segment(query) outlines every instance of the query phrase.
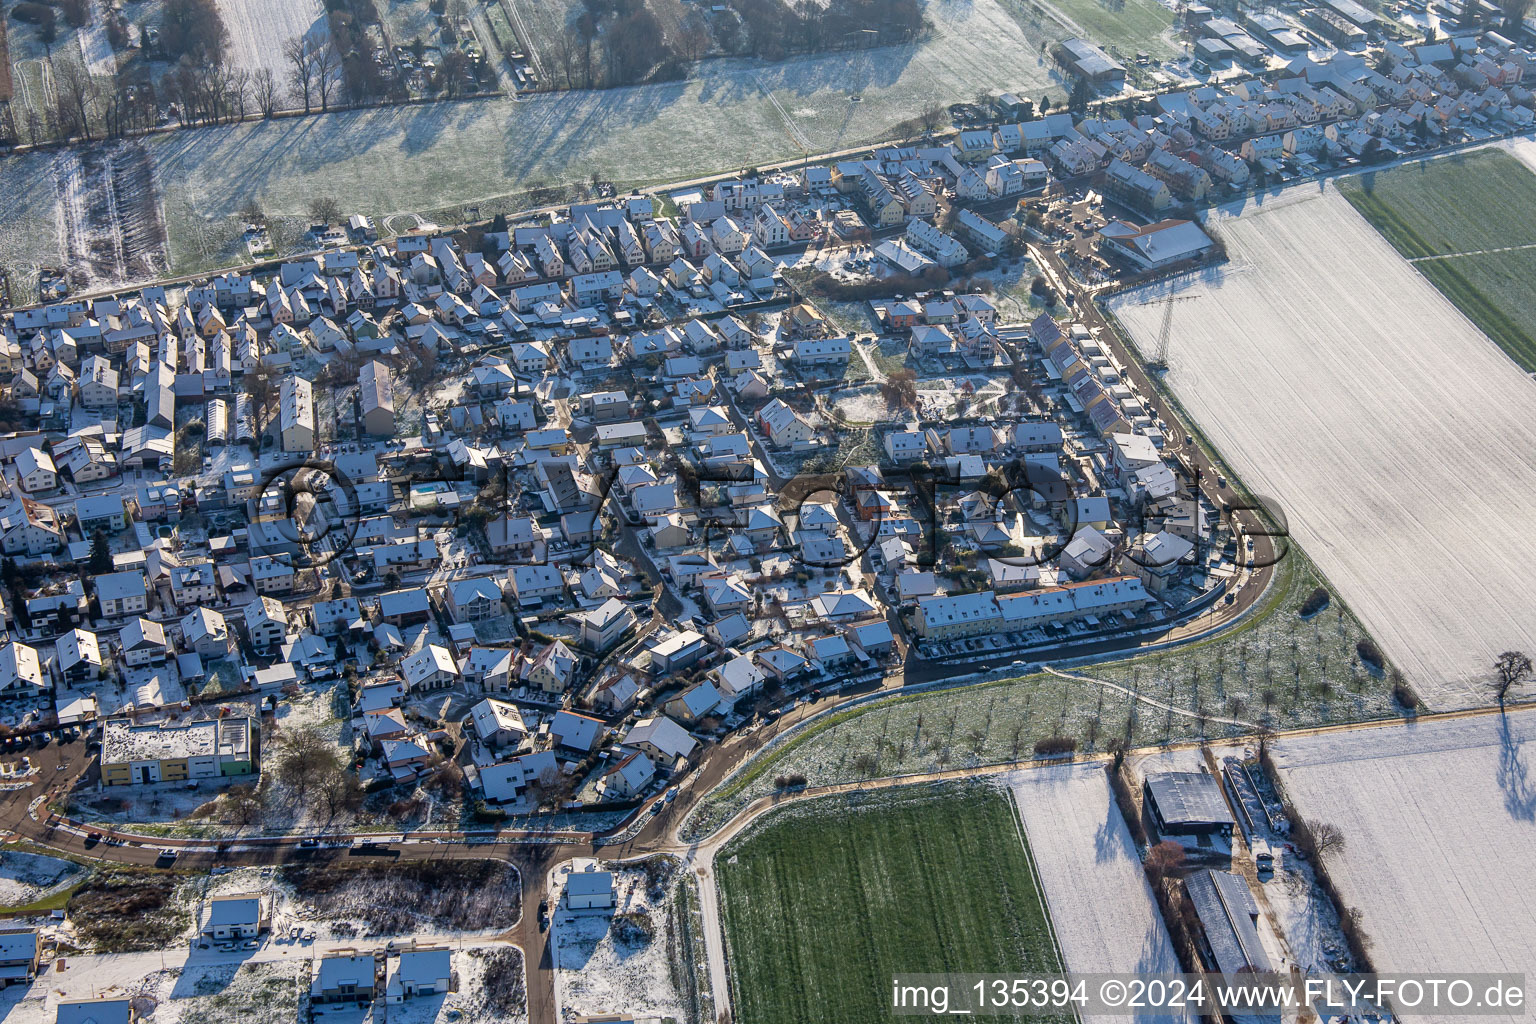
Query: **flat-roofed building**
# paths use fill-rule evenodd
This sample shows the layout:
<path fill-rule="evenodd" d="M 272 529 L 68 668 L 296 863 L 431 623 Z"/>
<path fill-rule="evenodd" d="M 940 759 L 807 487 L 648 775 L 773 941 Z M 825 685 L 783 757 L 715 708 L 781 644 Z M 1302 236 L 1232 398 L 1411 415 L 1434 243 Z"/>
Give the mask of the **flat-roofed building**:
<path fill-rule="evenodd" d="M 102 783 L 109 786 L 248 776 L 257 772 L 254 747 L 257 726 L 253 719 L 243 716 L 187 722 L 137 723 L 123 717 L 103 721 L 100 760 Z"/>

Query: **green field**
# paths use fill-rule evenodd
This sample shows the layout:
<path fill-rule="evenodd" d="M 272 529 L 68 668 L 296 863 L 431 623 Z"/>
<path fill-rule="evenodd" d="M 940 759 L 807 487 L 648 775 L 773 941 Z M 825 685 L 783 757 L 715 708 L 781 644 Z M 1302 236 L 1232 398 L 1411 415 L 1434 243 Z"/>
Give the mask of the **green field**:
<path fill-rule="evenodd" d="M 1536 371 L 1536 291 L 1531 285 L 1536 267 L 1536 175 L 1517 159 L 1502 150 L 1484 149 L 1465 155 L 1431 160 L 1341 180 L 1339 190 L 1395 248 L 1526 371 Z"/>
<path fill-rule="evenodd" d="M 774 813 L 747 835 L 732 841 L 716 857 L 736 1014 L 741 1024 L 860 1024 L 890 1020 L 890 983 L 893 973 L 1061 971 L 1050 924 L 1012 808 L 1004 794 L 979 784 L 819 799 Z"/>
<path fill-rule="evenodd" d="M 1174 22 L 1173 11 L 1154 0 L 1004 0 L 1005 6 L 1028 35 L 1057 39 L 1080 35 L 1130 59 L 1139 50 L 1158 58 L 1170 58 L 1178 55 L 1180 49 L 1163 34 Z"/>

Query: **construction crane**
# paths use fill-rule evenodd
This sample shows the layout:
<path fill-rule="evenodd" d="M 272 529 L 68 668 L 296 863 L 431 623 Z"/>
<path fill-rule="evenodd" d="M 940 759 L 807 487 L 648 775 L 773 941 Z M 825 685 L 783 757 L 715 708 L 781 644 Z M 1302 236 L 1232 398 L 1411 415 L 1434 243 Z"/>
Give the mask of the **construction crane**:
<path fill-rule="evenodd" d="M 1168 295 L 1142 304 L 1146 306 L 1162 305 L 1164 309 L 1153 360 L 1147 364 L 1149 369 L 1167 371 L 1170 339 L 1174 305 L 1179 302 L 1193 300 L 1195 295 Z"/>

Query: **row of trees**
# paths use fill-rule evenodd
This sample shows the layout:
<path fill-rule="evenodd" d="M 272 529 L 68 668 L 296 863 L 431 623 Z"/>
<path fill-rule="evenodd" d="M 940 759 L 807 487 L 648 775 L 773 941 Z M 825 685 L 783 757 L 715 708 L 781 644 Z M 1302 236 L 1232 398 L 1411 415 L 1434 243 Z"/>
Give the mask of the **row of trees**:
<path fill-rule="evenodd" d="M 36 144 L 59 141 L 113 138 L 159 125 L 168 108 L 182 126 L 223 123 L 257 114 L 268 118 L 283 110 L 325 111 L 338 102 L 355 103 L 406 99 L 405 86 L 373 59 L 366 35 L 357 26 L 377 17 L 371 0 L 329 0 L 329 36 L 300 35 L 281 43 L 287 73 L 237 67 L 225 61 L 229 36 L 214 0 L 167 0 L 157 48 L 150 51 L 148 27 L 138 29 L 146 52 L 177 63 L 156 81 L 143 61 L 128 61 L 111 77 L 93 75 L 75 55 L 62 53 L 48 57 L 54 89 L 47 103 L 35 104 L 19 98 L 0 105 L 0 142 Z M 449 96 L 458 96 L 476 79 L 476 68 L 467 54 L 451 49 L 440 62 L 433 84 Z M 117 14 L 108 12 L 110 35 L 119 50 L 127 45 L 127 32 Z"/>
<path fill-rule="evenodd" d="M 683 60 L 701 57 L 710 44 L 707 29 L 695 11 L 686 21 L 676 49 L 668 42 L 659 21 L 642 0 L 586 0 L 584 9 L 567 29 L 552 40 L 549 55 L 556 74 L 567 88 L 613 87 L 642 81 L 676 79 L 684 76 Z M 693 53 L 694 57 L 684 57 L 681 51 Z"/>

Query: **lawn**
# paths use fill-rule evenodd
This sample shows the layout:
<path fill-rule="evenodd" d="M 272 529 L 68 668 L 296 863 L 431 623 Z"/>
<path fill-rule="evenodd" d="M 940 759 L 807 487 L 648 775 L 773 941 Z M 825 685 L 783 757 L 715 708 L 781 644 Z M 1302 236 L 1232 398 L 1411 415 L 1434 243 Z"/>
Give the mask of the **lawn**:
<path fill-rule="evenodd" d="M 889 1019 L 890 978 L 897 973 L 1000 972 L 1056 972 L 1062 969 L 1030 858 L 1005 794 L 974 784 L 818 800 L 779 811 L 723 849 L 716 860 L 737 1020 L 745 1024 L 862 1024 Z"/>
<path fill-rule="evenodd" d="M 1423 161 L 1340 181 L 1339 191 L 1418 270 L 1526 371 L 1536 371 L 1536 336 L 1529 325 L 1536 320 L 1536 291 L 1529 286 L 1536 263 L 1536 249 L 1518 248 L 1500 253 L 1487 250 L 1536 245 L 1536 177 L 1520 160 L 1501 150 L 1485 149 L 1466 155 Z"/>

